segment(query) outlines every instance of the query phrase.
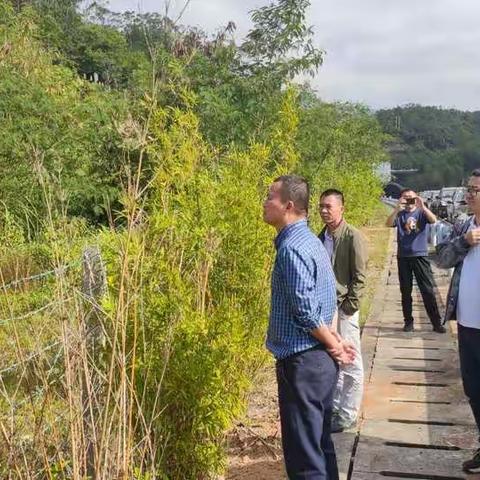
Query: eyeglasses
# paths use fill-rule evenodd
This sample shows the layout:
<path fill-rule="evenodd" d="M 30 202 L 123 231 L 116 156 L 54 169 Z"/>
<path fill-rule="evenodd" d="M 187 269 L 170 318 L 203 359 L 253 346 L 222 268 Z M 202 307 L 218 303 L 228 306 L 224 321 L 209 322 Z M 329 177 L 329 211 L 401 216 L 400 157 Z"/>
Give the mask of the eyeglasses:
<path fill-rule="evenodd" d="M 479 192 L 480 194 L 480 189 L 476 189 L 475 187 L 468 187 L 466 190 L 467 194 L 474 196 L 478 195 Z"/>

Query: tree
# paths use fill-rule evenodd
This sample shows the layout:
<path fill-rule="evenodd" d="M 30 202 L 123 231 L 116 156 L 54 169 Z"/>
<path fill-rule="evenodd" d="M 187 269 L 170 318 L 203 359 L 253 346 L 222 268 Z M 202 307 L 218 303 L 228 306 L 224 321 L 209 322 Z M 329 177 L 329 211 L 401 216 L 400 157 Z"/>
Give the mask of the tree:
<path fill-rule="evenodd" d="M 35 37 L 35 28 L 30 11 L 26 10 L 14 17 L 6 11 L 0 20 L 0 34 L 12 47 L 0 60 L 2 64 L 2 75 L 0 79 L 0 110 L 2 114 L 2 134 L 0 138 L 0 186 L 5 204 L 14 213 L 23 219 L 26 212 L 41 219 L 45 207 L 42 180 L 49 184 L 59 203 L 71 215 L 83 215 L 93 221 L 105 220 L 104 203 L 117 202 L 120 189 L 117 176 L 123 159 L 120 149 L 121 140 L 116 124 L 120 124 L 125 114 L 125 101 L 121 96 L 78 78 L 75 72 L 61 65 L 56 64 L 57 55 L 46 51 Z"/>
<path fill-rule="evenodd" d="M 252 12 L 253 28 L 248 34 L 246 40 L 241 47 L 241 51 L 246 55 L 246 62 L 244 68 L 253 72 L 273 74 L 281 81 L 292 78 L 301 73 L 309 73 L 313 75 L 321 65 L 323 60 L 323 52 L 313 46 L 313 28 L 305 25 L 306 11 L 310 4 L 310 0 L 278 0 L 278 2 L 258 9 Z"/>
<path fill-rule="evenodd" d="M 401 176 L 400 181 L 418 190 L 438 188 L 445 186 L 456 186 L 467 176 L 473 165 L 478 164 L 480 158 L 478 154 L 480 143 L 480 126 L 478 122 L 479 112 L 464 112 L 457 110 L 415 105 L 406 106 L 377 112 L 377 117 L 385 131 L 396 138 L 395 147 L 391 152 L 393 166 L 399 168 L 414 168 L 420 170 L 416 175 Z"/>
<path fill-rule="evenodd" d="M 377 120 L 369 109 L 361 105 L 352 104 L 326 103 L 318 99 L 310 89 L 304 89 L 302 93 L 302 101 L 304 108 L 300 110 L 300 121 L 297 138 L 299 155 L 302 159 L 301 173 L 309 179 L 316 194 L 328 188 L 337 188 L 343 191 L 348 204 L 347 215 L 350 221 L 358 225 L 367 223 L 377 203 L 381 190 L 381 183 L 374 169 L 386 158 L 384 143 L 386 139 Z"/>

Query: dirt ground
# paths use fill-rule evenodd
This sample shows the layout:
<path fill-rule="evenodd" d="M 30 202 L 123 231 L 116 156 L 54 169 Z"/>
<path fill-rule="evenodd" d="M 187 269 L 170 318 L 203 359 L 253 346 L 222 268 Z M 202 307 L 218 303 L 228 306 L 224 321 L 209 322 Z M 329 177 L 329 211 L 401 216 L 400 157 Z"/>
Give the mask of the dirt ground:
<path fill-rule="evenodd" d="M 250 397 L 247 415 L 243 422 L 238 424 L 229 436 L 229 465 L 226 480 L 234 480 L 246 479 L 253 480 L 280 480 L 288 478 L 284 472 L 280 433 L 280 426 L 277 403 L 277 388 L 273 361 L 259 376 Z"/>

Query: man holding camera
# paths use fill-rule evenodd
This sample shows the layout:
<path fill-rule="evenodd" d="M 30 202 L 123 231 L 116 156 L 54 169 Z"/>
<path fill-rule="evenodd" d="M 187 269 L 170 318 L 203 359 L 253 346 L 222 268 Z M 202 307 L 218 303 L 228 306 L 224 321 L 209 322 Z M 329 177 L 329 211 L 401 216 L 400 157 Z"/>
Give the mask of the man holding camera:
<path fill-rule="evenodd" d="M 402 301 L 402 307 L 404 319 L 403 331 L 408 332 L 414 331 L 414 319 L 412 315 L 412 287 L 414 274 L 421 293 L 424 305 L 433 327 L 433 331 L 440 333 L 445 333 L 445 329 L 442 325 L 435 294 L 435 287 L 432 270 L 428 258 L 428 224 L 436 223 L 436 217 L 425 205 L 422 199 L 412 189 L 403 189 L 400 194 L 399 202 L 385 224 L 390 227 L 397 227 L 397 236 L 398 250 L 397 255 L 399 279 Z"/>

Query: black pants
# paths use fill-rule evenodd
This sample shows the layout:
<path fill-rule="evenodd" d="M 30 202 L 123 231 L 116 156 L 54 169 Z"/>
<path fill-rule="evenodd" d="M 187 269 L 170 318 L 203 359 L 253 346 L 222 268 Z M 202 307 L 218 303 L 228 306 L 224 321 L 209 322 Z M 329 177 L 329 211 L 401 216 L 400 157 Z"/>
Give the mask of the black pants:
<path fill-rule="evenodd" d="M 281 423 L 283 451 L 287 473 L 290 480 L 338 480 L 339 476 L 334 446 L 331 436 L 331 420 L 334 389 L 336 385 L 338 376 L 338 368 L 336 364 L 324 348 L 317 347 L 281 360 L 277 361 L 277 373 L 279 404 Z"/>
<path fill-rule="evenodd" d="M 413 276 L 414 274 L 422 296 L 423 302 L 432 325 L 437 326 L 441 324 L 441 320 L 435 294 L 435 285 L 432 270 L 429 261 L 427 257 L 398 257 L 398 270 L 404 320 L 407 324 L 414 321 L 412 314 L 412 294 Z"/>
<path fill-rule="evenodd" d="M 459 351 L 462 379 L 465 393 L 469 400 L 474 417 L 480 433 L 480 329 L 470 328 L 458 324 L 458 333 Z"/>

